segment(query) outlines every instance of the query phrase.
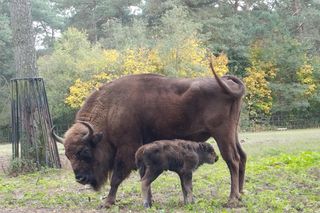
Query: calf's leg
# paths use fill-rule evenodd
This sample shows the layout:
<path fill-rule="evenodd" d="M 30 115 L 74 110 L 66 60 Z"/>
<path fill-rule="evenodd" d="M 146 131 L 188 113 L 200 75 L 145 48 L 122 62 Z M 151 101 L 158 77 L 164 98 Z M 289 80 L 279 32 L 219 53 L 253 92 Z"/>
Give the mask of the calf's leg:
<path fill-rule="evenodd" d="M 141 180 L 141 184 L 143 200 L 143 204 L 145 208 L 150 208 L 152 205 L 152 199 L 151 188 L 151 184 L 162 172 L 162 170 L 153 170 L 148 167 L 147 166 L 146 171 L 142 179 Z"/>
<path fill-rule="evenodd" d="M 143 176 L 145 175 L 146 169 L 145 165 L 143 164 L 142 168 L 139 168 L 140 180 L 142 181 Z M 146 195 L 148 199 L 148 201 L 149 199 L 151 203 L 152 201 L 152 197 L 151 186 L 150 184 L 148 191 L 147 190 L 147 195 Z M 144 193 L 143 189 L 142 192 Z"/>
<path fill-rule="evenodd" d="M 186 204 L 193 203 L 194 201 L 192 191 L 192 172 L 188 172 L 188 173 L 179 174 L 180 179 L 183 193 L 184 200 L 184 204 Z"/>
<path fill-rule="evenodd" d="M 187 200 L 187 192 L 185 188 L 184 183 L 183 176 L 180 174 L 179 173 L 180 181 L 181 185 L 183 194 L 184 204 L 186 204 Z"/>

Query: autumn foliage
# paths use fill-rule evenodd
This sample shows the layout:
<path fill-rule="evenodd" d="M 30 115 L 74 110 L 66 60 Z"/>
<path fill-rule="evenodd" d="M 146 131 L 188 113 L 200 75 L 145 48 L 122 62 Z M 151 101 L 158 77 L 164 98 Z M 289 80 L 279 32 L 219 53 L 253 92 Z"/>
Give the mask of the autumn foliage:
<path fill-rule="evenodd" d="M 305 62 L 303 66 L 297 71 L 297 75 L 298 79 L 300 82 L 301 83 L 307 86 L 307 87 L 304 93 L 306 96 L 310 96 L 315 93 L 316 87 L 317 89 L 316 83 L 313 77 L 313 68 L 311 64 L 307 64 L 309 63 L 305 60 Z"/>
<path fill-rule="evenodd" d="M 256 119 L 259 115 L 264 114 L 269 114 L 272 107 L 272 92 L 269 86 L 269 81 L 275 77 L 276 71 L 275 67 L 272 62 L 266 62 L 260 59 L 261 50 L 260 45 L 256 44 L 252 46 L 250 56 L 251 62 L 251 66 L 246 69 L 247 75 L 248 76 L 244 78 L 244 82 L 247 88 L 247 94 L 245 99 L 249 113 L 249 117 L 252 119 Z"/>
<path fill-rule="evenodd" d="M 86 97 L 93 91 L 99 88 L 102 84 L 125 75 L 148 73 L 155 73 L 167 76 L 192 78 L 201 77 L 214 77 L 209 67 L 208 55 L 211 55 L 205 47 L 195 35 L 185 38 L 174 45 L 158 42 L 155 46 L 135 47 L 124 49 L 105 49 L 98 44 L 90 44 L 86 38 L 86 34 L 70 27 L 55 45 L 55 49 L 52 55 L 41 57 L 38 61 L 40 71 L 42 76 L 48 79 L 49 93 L 52 108 L 55 114 L 63 114 L 65 108 L 61 100 L 68 106 L 74 109 L 80 108 Z M 250 122 L 255 122 L 271 116 L 279 98 L 287 97 L 282 91 L 290 93 L 295 92 L 293 97 L 313 98 L 317 93 L 317 84 L 315 68 L 306 56 L 294 55 L 299 63 L 296 68 L 279 66 L 279 60 L 286 60 L 280 57 L 282 51 L 266 56 L 264 49 L 266 44 L 260 41 L 256 41 L 251 45 L 249 59 L 250 65 L 243 71 L 244 75 L 243 80 L 246 86 L 245 106 Z M 228 72 L 229 60 L 227 54 L 221 53 L 213 58 L 214 69 L 220 77 Z M 290 90 L 280 90 L 271 86 L 281 83 L 285 85 L 288 77 L 294 84 Z"/>
<path fill-rule="evenodd" d="M 159 49 L 162 47 L 129 49 L 124 51 L 110 50 L 102 50 L 102 59 L 105 65 L 100 67 L 98 74 L 93 75 L 89 80 L 85 80 L 78 78 L 70 88 L 69 93 L 65 100 L 66 103 L 73 108 L 79 108 L 91 91 L 98 88 L 103 83 L 107 82 L 125 75 L 148 73 L 155 73 L 174 76 L 185 77 L 201 77 L 208 76 L 212 77 L 212 73 L 208 65 L 207 50 L 201 47 L 201 43 L 197 40 L 190 38 L 184 42 L 184 46 L 177 49 L 172 49 L 167 55 L 161 55 Z M 228 57 L 224 54 L 214 57 L 213 61 L 216 72 L 220 75 L 225 74 L 228 70 Z M 174 68 L 174 73 L 170 72 Z M 168 69 L 169 66 L 172 69 Z"/>

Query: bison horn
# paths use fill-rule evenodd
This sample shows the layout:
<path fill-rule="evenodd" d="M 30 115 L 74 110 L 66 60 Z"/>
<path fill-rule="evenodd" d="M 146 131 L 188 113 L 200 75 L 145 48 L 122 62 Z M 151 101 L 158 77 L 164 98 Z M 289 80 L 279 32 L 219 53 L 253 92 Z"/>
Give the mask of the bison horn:
<path fill-rule="evenodd" d="M 82 139 L 85 141 L 89 139 L 90 138 L 92 138 L 94 130 L 93 131 L 93 127 L 89 122 L 83 121 L 79 121 L 77 122 L 81 123 L 87 127 L 89 131 Z"/>
<path fill-rule="evenodd" d="M 50 133 L 51 131 L 51 136 L 52 136 L 54 140 L 60 143 L 64 144 L 64 139 L 61 137 L 55 134 L 54 130 L 55 128 L 55 126 L 52 127 Z"/>

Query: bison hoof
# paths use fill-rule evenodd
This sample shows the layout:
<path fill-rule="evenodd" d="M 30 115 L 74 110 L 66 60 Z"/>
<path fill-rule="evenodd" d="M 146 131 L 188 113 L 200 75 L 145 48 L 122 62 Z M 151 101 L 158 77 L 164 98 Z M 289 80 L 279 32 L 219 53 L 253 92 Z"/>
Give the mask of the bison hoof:
<path fill-rule="evenodd" d="M 240 203 L 240 199 L 234 198 L 231 199 L 230 198 L 225 206 L 227 208 L 238 208 L 242 207 L 242 204 Z"/>
<path fill-rule="evenodd" d="M 248 193 L 247 192 L 246 190 L 241 190 L 240 193 L 240 195 L 244 195 Z"/>
<path fill-rule="evenodd" d="M 100 205 L 98 208 L 99 209 L 108 209 L 112 207 L 115 203 L 116 202 L 105 202 L 105 203 Z"/>
<path fill-rule="evenodd" d="M 98 208 L 98 210 L 104 209 L 108 209 L 111 208 L 112 204 L 101 204 Z"/>

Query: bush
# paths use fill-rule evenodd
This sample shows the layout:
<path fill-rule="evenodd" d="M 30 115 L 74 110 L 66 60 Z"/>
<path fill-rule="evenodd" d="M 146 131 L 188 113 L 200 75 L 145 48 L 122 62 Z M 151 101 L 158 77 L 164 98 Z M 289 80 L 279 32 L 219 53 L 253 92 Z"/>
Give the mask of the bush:
<path fill-rule="evenodd" d="M 37 164 L 32 160 L 23 159 L 19 158 L 16 158 L 11 160 L 7 170 L 6 172 L 8 176 L 16 177 L 19 175 L 27 173 L 30 173 L 38 170 Z"/>

